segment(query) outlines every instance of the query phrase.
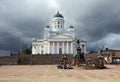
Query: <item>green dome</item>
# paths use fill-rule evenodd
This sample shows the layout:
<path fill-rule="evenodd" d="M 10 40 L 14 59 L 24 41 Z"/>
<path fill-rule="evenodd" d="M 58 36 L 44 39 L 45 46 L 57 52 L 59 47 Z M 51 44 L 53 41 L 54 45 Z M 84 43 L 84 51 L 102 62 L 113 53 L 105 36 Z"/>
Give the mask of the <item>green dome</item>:
<path fill-rule="evenodd" d="M 60 15 L 58 10 L 57 14 L 55 14 L 53 18 L 58 17 L 64 18 L 61 14 Z"/>
<path fill-rule="evenodd" d="M 47 28 L 49 28 L 48 24 L 46 27 Z"/>
<path fill-rule="evenodd" d="M 69 28 L 75 28 L 73 26 L 69 26 Z"/>

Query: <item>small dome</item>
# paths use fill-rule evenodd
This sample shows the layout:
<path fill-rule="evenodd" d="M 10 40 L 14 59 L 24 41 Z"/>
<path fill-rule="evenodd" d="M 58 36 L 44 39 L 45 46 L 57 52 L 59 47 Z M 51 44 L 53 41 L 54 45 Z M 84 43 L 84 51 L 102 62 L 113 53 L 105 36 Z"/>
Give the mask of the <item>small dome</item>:
<path fill-rule="evenodd" d="M 36 38 L 32 38 L 32 41 L 36 41 Z"/>
<path fill-rule="evenodd" d="M 75 28 L 73 26 L 69 26 L 69 28 Z"/>
<path fill-rule="evenodd" d="M 57 14 L 55 14 L 53 18 L 58 17 L 64 18 L 59 12 L 58 10 Z"/>
<path fill-rule="evenodd" d="M 48 24 L 46 27 L 47 28 L 49 28 Z"/>

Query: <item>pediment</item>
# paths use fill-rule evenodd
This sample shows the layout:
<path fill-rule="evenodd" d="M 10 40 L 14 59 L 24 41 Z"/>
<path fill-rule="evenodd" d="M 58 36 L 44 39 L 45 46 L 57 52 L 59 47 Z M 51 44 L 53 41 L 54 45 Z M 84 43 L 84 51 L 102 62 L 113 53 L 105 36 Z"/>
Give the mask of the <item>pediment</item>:
<path fill-rule="evenodd" d="M 68 39 L 73 38 L 71 36 L 63 35 L 59 34 L 61 35 L 56 35 L 48 37 L 51 39 L 58 39 L 56 38 L 61 39 Z"/>

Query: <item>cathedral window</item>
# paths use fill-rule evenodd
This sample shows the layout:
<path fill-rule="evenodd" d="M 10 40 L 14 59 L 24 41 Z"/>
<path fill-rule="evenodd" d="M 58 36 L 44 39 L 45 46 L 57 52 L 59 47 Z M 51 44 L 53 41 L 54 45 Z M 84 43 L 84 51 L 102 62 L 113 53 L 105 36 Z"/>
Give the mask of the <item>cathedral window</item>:
<path fill-rule="evenodd" d="M 41 50 L 41 54 L 43 54 L 43 50 Z"/>
<path fill-rule="evenodd" d="M 43 46 L 40 47 L 43 48 Z"/>

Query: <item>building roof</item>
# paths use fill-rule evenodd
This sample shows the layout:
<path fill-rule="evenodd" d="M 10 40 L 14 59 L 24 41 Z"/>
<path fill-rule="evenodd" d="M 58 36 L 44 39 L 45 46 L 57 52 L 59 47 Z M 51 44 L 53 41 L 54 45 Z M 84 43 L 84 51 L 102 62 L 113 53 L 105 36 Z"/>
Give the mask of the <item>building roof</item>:
<path fill-rule="evenodd" d="M 107 50 L 104 50 L 104 52 L 120 52 L 120 50 L 116 50 L 111 49 Z"/>
<path fill-rule="evenodd" d="M 60 14 L 58 10 L 57 14 L 55 14 L 53 18 L 60 17 L 60 18 L 64 18 L 63 15 Z"/>

